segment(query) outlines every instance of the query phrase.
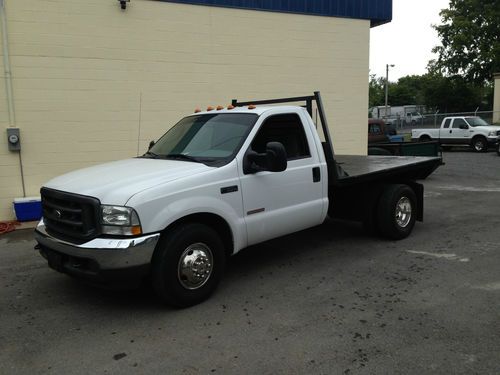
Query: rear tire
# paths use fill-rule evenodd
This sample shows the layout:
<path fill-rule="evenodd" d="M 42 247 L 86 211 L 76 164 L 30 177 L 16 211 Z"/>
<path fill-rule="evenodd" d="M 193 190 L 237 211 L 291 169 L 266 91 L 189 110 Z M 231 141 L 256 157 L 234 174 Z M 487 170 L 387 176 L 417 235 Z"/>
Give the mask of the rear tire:
<path fill-rule="evenodd" d="M 500 156 L 500 142 L 497 146 L 497 155 Z"/>
<path fill-rule="evenodd" d="M 167 304 L 177 307 L 189 307 L 200 303 L 207 299 L 216 289 L 224 271 L 226 259 L 223 242 L 213 229 L 205 225 L 197 223 L 186 223 L 175 228 L 163 234 L 154 253 L 152 265 L 152 284 L 158 296 Z"/>
<path fill-rule="evenodd" d="M 381 235 L 389 239 L 398 240 L 408 237 L 412 231 L 415 224 L 416 216 L 416 196 L 413 190 L 407 185 L 398 184 L 396 185 L 388 185 L 383 191 L 378 203 L 377 216 L 378 228 Z"/>
<path fill-rule="evenodd" d="M 482 136 L 478 136 L 472 139 L 472 146 L 475 152 L 486 152 L 488 148 L 487 139 Z"/>

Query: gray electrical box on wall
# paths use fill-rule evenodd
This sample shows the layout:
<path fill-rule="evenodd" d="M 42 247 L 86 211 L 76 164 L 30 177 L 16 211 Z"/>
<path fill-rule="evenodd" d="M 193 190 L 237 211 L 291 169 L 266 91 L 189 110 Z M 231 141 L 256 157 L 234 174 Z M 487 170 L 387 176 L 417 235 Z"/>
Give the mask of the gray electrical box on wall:
<path fill-rule="evenodd" d="M 9 149 L 9 151 L 20 151 L 21 149 L 20 136 L 20 129 L 18 128 L 7 128 L 7 138 Z"/>

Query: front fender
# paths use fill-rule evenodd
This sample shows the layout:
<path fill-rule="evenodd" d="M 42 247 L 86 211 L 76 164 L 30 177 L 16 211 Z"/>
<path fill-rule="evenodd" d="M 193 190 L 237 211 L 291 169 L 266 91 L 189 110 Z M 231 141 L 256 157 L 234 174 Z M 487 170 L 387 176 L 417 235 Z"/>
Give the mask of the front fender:
<path fill-rule="evenodd" d="M 159 232 L 183 218 L 195 214 L 213 214 L 218 216 L 225 220 L 232 232 L 235 248 L 235 252 L 245 247 L 247 242 L 247 237 L 246 228 L 244 220 L 232 206 L 223 200 L 209 196 L 197 196 L 193 197 L 187 197 L 173 200 L 164 204 L 159 204 L 159 202 L 150 202 L 143 204 L 136 208 L 141 220 L 141 224 L 145 232 L 150 233 Z"/>

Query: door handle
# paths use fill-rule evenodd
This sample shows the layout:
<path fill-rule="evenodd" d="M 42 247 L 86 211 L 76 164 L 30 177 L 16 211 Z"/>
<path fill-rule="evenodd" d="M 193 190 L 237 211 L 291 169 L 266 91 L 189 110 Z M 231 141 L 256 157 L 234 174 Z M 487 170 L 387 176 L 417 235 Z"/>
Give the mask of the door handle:
<path fill-rule="evenodd" d="M 321 174 L 320 167 L 315 167 L 312 169 L 313 179 L 313 183 L 316 183 L 321 181 Z"/>

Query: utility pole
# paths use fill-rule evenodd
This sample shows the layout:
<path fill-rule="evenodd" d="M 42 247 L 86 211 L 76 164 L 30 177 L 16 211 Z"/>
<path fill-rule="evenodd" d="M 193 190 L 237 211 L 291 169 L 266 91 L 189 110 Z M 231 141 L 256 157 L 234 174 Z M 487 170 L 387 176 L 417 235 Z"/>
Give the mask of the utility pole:
<path fill-rule="evenodd" d="M 385 90 L 385 110 L 384 119 L 387 119 L 388 107 L 388 88 L 389 80 L 388 82 L 389 76 L 389 67 L 395 67 L 395 65 L 393 64 L 386 64 L 386 71 Z"/>

